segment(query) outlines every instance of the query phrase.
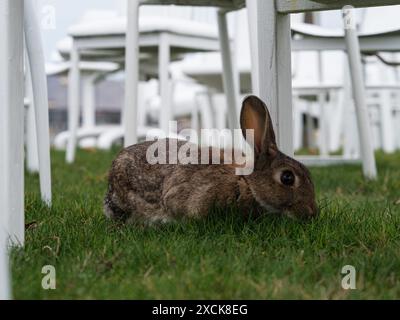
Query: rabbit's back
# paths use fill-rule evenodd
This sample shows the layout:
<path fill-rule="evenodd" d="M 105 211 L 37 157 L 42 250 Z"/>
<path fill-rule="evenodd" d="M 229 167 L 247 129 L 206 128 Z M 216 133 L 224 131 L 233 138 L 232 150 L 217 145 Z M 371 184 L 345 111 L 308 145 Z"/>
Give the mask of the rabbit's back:
<path fill-rule="evenodd" d="M 199 217 L 207 214 L 211 207 L 218 205 L 235 204 L 240 194 L 244 198 L 246 192 L 239 190 L 241 185 L 239 178 L 235 176 L 233 167 L 225 165 L 191 164 L 187 165 L 179 164 L 151 164 L 147 156 L 148 149 L 155 142 L 146 142 L 124 149 L 113 162 L 109 175 L 109 188 L 105 200 L 105 214 L 113 218 L 120 218 L 124 220 L 143 220 L 147 222 L 167 222 L 178 217 Z M 187 141 L 176 141 L 178 151 Z M 169 141 L 167 138 L 165 153 L 169 153 Z M 162 149 L 158 149 L 158 158 L 163 158 Z M 195 146 L 198 151 L 198 157 L 200 157 L 202 150 Z M 246 190 L 246 185 L 241 187 Z M 167 163 L 169 163 L 168 157 L 166 157 Z"/>

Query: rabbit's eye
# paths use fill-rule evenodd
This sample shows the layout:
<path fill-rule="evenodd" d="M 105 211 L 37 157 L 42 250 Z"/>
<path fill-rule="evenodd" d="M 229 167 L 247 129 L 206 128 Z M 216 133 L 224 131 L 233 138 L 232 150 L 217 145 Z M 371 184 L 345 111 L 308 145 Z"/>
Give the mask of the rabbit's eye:
<path fill-rule="evenodd" d="M 295 181 L 295 176 L 292 171 L 286 170 L 282 172 L 280 179 L 283 185 L 289 186 L 293 186 Z"/>

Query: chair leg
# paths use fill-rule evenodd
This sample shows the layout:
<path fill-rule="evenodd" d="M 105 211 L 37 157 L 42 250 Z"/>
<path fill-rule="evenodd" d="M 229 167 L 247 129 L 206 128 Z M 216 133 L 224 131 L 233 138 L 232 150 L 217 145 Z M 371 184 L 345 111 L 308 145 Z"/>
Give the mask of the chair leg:
<path fill-rule="evenodd" d="M 258 74 L 257 74 L 260 93 L 260 98 L 264 100 L 269 108 L 279 146 L 282 151 L 290 156 L 293 156 L 293 125 L 292 102 L 291 52 L 291 40 L 290 17 L 288 14 L 278 14 L 275 7 L 275 1 L 257 0 L 257 14 L 256 12 L 258 52 L 252 55 L 258 59 Z"/>
<path fill-rule="evenodd" d="M 248 16 L 249 30 L 250 49 L 251 57 L 251 68 L 252 90 L 253 94 L 260 96 L 259 76 L 258 55 L 258 46 L 257 23 L 257 1 L 250 0 L 246 0 L 246 4 Z"/>
<path fill-rule="evenodd" d="M 348 8 L 344 8 L 344 15 L 351 20 L 345 21 L 345 37 L 350 69 L 353 93 L 356 109 L 356 113 L 359 133 L 360 145 L 363 167 L 363 172 L 365 177 L 371 179 L 377 179 L 377 171 L 372 141 L 372 135 L 367 107 L 365 97 L 365 91 L 363 75 L 359 42 L 358 35 L 356 30 L 355 23 L 351 23 L 354 19 L 352 10 Z"/>
<path fill-rule="evenodd" d="M 394 132 L 395 132 L 393 124 L 394 122 L 392 111 L 391 91 L 387 90 L 383 90 L 381 93 L 381 107 L 380 111 L 381 121 L 380 120 L 381 125 L 382 149 L 387 153 L 395 153 L 395 137 Z"/>
<path fill-rule="evenodd" d="M 67 163 L 73 163 L 75 159 L 77 143 L 77 133 L 79 125 L 80 97 L 80 74 L 79 63 L 80 57 L 78 49 L 74 42 L 71 52 L 71 64 L 69 73 L 68 86 L 68 128 L 69 136 L 67 146 L 66 155 L 66 159 Z"/>
<path fill-rule="evenodd" d="M 40 27 L 33 0 L 24 1 L 25 7 L 24 21 L 25 23 L 25 38 L 29 60 L 29 62 L 32 78 L 33 102 L 35 107 L 36 125 L 36 131 L 39 159 L 40 189 L 42 196 L 42 200 L 49 205 L 51 204 L 51 174 L 50 151 L 49 106 L 47 87 L 47 79 L 44 62 L 45 61 L 40 31 Z"/>
<path fill-rule="evenodd" d="M 25 37 L 32 79 L 33 99 L 35 108 L 36 124 L 36 130 L 39 160 L 40 187 L 42 199 L 46 204 L 50 205 L 52 200 L 51 185 L 51 174 L 49 126 L 49 112 L 47 82 L 47 78 L 45 70 L 45 61 L 40 30 L 40 26 L 35 9 L 33 0 L 24 1 L 25 7 L 24 19 L 25 33 Z"/>
<path fill-rule="evenodd" d="M 125 70 L 126 74 L 125 85 L 125 104 L 122 117 L 122 120 L 124 128 L 124 145 L 129 146 L 137 143 L 137 119 L 138 97 L 139 69 L 139 0 L 131 0 L 127 2 L 127 17 L 128 21 L 127 23 L 126 46 L 126 55 L 125 59 L 126 65 Z"/>
<path fill-rule="evenodd" d="M 325 98 L 325 93 L 321 93 L 319 94 L 318 95 L 318 104 L 320 108 L 319 127 L 319 142 L 318 142 L 320 154 L 322 156 L 328 156 L 329 154 L 330 148 L 329 125 L 329 120 L 327 112 L 328 107 L 327 102 Z"/>
<path fill-rule="evenodd" d="M 82 95 L 82 127 L 86 128 L 95 126 L 95 118 L 96 114 L 95 105 L 95 86 L 97 75 L 95 74 L 87 75 L 82 77 L 82 86 L 83 90 Z"/>
<path fill-rule="evenodd" d="M 95 94 L 96 82 L 99 76 L 98 74 L 87 74 L 82 76 L 82 129 L 93 129 L 96 125 L 96 103 Z M 96 145 L 96 137 L 86 137 L 78 142 L 78 145 L 82 146 L 92 146 Z"/>
<path fill-rule="evenodd" d="M 24 152 L 23 148 L 24 116 L 23 99 L 24 95 L 23 54 L 23 0 L 2 0 L 0 4 L 0 11 L 3 15 L 0 21 L 0 38 L 2 42 L 0 49 L 0 143 L 0 229 L 7 234 L 12 244 L 24 245 Z"/>
<path fill-rule="evenodd" d="M 226 97 L 228 114 L 228 121 L 230 129 L 235 129 L 239 127 L 238 112 L 238 104 L 239 94 L 237 90 L 239 86 L 235 83 L 235 78 L 233 65 L 232 58 L 231 47 L 228 30 L 227 20 L 226 16 L 226 12 L 222 11 L 218 11 L 218 21 L 220 42 L 221 48 L 223 71 L 223 79 L 224 89 Z"/>
<path fill-rule="evenodd" d="M 35 110 L 33 98 L 32 80 L 28 57 L 27 52 L 25 55 L 25 69 L 26 67 L 25 76 L 25 96 L 28 100 L 28 104 L 26 107 L 26 130 L 25 134 L 26 140 L 26 164 L 27 170 L 31 173 L 35 173 L 39 172 L 38 144 L 36 130 Z"/>
<path fill-rule="evenodd" d="M 10 289 L 10 281 L 9 266 L 9 262 L 7 246 L 7 235 L 4 229 L 0 227 L 0 299 L 1 301 L 10 299 L 11 298 Z"/>
<path fill-rule="evenodd" d="M 168 36 L 167 34 L 162 34 L 160 38 L 159 51 L 159 70 L 158 68 L 159 76 L 159 91 L 161 99 L 160 119 L 159 124 L 164 133 L 168 136 L 169 130 L 169 123 L 172 118 L 171 109 L 171 87 L 169 71 L 170 63 L 170 48 Z"/>

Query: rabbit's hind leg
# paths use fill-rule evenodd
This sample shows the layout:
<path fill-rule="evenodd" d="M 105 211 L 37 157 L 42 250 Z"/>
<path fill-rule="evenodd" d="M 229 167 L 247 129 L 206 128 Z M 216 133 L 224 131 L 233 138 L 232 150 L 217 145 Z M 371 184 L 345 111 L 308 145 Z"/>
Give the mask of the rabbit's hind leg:
<path fill-rule="evenodd" d="M 130 192 L 128 196 L 129 201 L 128 202 L 132 210 L 130 215 L 127 221 L 129 223 L 141 223 L 150 226 L 164 224 L 169 223 L 174 221 L 173 217 L 169 216 L 162 206 L 160 202 L 156 201 L 150 201 L 147 199 L 145 199 L 138 194 L 134 192 Z"/>

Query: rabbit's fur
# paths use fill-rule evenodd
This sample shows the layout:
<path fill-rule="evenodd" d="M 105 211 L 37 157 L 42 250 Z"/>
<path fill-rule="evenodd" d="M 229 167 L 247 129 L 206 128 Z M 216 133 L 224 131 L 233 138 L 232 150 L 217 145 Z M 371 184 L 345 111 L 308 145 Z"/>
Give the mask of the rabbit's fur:
<path fill-rule="evenodd" d="M 254 171 L 250 175 L 240 176 L 235 174 L 235 165 L 196 164 L 150 164 L 146 158 L 147 148 L 155 142 L 147 142 L 131 146 L 123 150 L 113 162 L 109 175 L 109 186 L 104 202 L 105 213 L 108 217 L 129 222 L 142 222 L 149 224 L 160 222 L 168 222 L 182 217 L 195 218 L 206 216 L 214 206 L 222 207 L 236 206 L 241 214 L 268 212 L 277 212 L 297 217 L 311 217 L 316 215 L 318 211 L 315 201 L 314 187 L 308 170 L 301 164 L 278 150 L 270 116 L 265 104 L 255 96 L 249 96 L 244 100 L 240 119 L 242 130 L 254 129 Z M 189 142 L 177 141 L 178 149 Z"/>

